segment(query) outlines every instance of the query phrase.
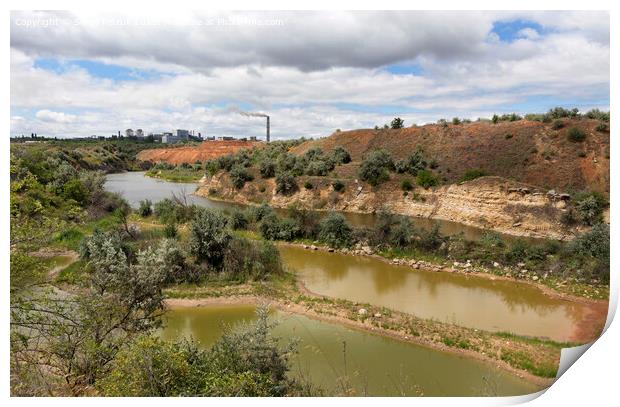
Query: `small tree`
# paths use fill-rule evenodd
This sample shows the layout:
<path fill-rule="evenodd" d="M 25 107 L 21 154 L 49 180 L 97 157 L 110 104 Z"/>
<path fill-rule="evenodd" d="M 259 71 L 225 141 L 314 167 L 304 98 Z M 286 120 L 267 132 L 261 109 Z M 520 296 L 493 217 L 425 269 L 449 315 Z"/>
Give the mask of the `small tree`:
<path fill-rule="evenodd" d="M 297 190 L 297 185 L 294 176 L 289 173 L 285 172 L 286 173 L 281 173 L 276 176 L 276 192 L 280 194 L 285 195 L 290 194 Z"/>
<path fill-rule="evenodd" d="M 227 227 L 227 219 L 218 213 L 205 209 L 201 209 L 195 216 L 190 226 L 189 250 L 191 254 L 195 256 L 198 261 L 204 261 L 208 264 L 216 268 L 220 266 L 226 249 L 231 239 L 231 235 Z"/>
<path fill-rule="evenodd" d="M 351 243 L 352 235 L 352 229 L 347 223 L 343 215 L 335 212 L 332 212 L 319 222 L 319 239 L 332 247 L 338 247 L 347 246 Z"/>
<path fill-rule="evenodd" d="M 141 217 L 147 217 L 151 215 L 153 211 L 152 210 L 152 203 L 150 200 L 146 199 L 147 200 L 142 200 L 139 202 L 139 206 L 138 213 L 139 213 Z"/>
<path fill-rule="evenodd" d="M 493 124 L 497 124 L 499 120 L 499 116 L 496 114 L 493 115 L 491 120 Z"/>
<path fill-rule="evenodd" d="M 374 150 L 365 157 L 360 167 L 359 174 L 361 179 L 374 186 L 375 186 L 389 179 L 389 171 L 394 169 L 394 164 L 390 155 L 385 150 Z"/>
<path fill-rule="evenodd" d="M 271 178 L 275 176 L 276 168 L 274 163 L 270 161 L 265 160 L 260 163 L 260 173 L 262 178 Z"/>
<path fill-rule="evenodd" d="M 400 129 L 404 127 L 404 120 L 399 117 L 395 117 L 391 122 L 391 128 L 394 129 Z"/>

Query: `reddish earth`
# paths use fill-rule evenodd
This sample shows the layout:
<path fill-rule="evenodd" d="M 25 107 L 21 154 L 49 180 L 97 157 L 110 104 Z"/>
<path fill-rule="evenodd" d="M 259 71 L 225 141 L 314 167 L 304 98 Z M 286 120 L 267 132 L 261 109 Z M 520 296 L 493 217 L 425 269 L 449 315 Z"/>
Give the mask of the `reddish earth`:
<path fill-rule="evenodd" d="M 600 121 L 587 119 L 563 119 L 564 127 L 555 131 L 550 124 L 525 120 L 493 124 L 489 122 L 476 122 L 467 124 L 442 126 L 436 124 L 398 129 L 366 129 L 337 132 L 326 138 L 306 142 L 294 148 L 293 152 L 300 154 L 315 146 L 329 151 L 337 146 L 343 146 L 351 155 L 354 162 L 337 168 L 335 176 L 354 179 L 361 160 L 366 153 L 376 149 L 385 149 L 396 159 L 403 159 L 420 146 L 429 162 L 433 160 L 437 165 L 434 171 L 447 183 L 458 182 L 465 172 L 472 169 L 483 169 L 490 175 L 495 175 L 547 189 L 555 188 L 564 191 L 588 189 L 608 194 L 610 181 L 609 170 L 609 154 L 610 132 L 595 130 Z M 585 142 L 577 143 L 568 140 L 567 133 L 574 126 L 586 134 Z"/>
<path fill-rule="evenodd" d="M 187 147 L 177 147 L 143 150 L 137 156 L 138 160 L 156 162 L 166 162 L 174 164 L 202 162 L 206 160 L 230 154 L 233 154 L 242 149 L 249 149 L 262 146 L 265 143 L 250 141 L 233 140 L 231 141 L 206 141 L 197 146 Z"/>

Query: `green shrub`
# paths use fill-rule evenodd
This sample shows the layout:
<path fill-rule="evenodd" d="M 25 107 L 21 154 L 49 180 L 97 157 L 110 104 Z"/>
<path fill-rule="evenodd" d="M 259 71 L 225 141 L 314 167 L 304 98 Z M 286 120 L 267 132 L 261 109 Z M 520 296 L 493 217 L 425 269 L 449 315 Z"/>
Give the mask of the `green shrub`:
<path fill-rule="evenodd" d="M 169 238 L 173 238 L 177 237 L 178 233 L 176 224 L 173 222 L 166 223 L 166 224 L 164 228 L 164 237 Z"/>
<path fill-rule="evenodd" d="M 607 124 L 601 122 L 596 126 L 595 130 L 599 132 L 604 132 L 609 131 L 609 128 Z"/>
<path fill-rule="evenodd" d="M 281 173 L 276 176 L 276 192 L 283 195 L 291 194 L 297 190 L 297 185 L 294 176 L 289 173 Z"/>
<path fill-rule="evenodd" d="M 400 129 L 404 127 L 404 120 L 398 117 L 396 117 L 391 121 L 391 125 L 390 125 L 392 129 Z"/>
<path fill-rule="evenodd" d="M 271 178 L 275 176 L 276 169 L 275 164 L 274 164 L 270 161 L 261 161 L 259 170 L 262 178 Z"/>
<path fill-rule="evenodd" d="M 398 161 L 395 166 L 395 170 L 399 173 L 408 173 L 414 176 L 416 176 L 419 171 L 425 168 L 427 164 L 423 156 L 422 149 L 418 147 L 414 153 L 410 155 L 407 159 Z"/>
<path fill-rule="evenodd" d="M 365 157 L 359 169 L 359 175 L 362 180 L 367 182 L 372 185 L 375 186 L 389 179 L 389 171 L 394 169 L 394 164 L 390 155 L 385 150 L 374 150 Z"/>
<path fill-rule="evenodd" d="M 332 185 L 335 191 L 342 193 L 344 192 L 345 188 L 345 187 L 344 183 L 339 180 L 333 182 Z"/>
<path fill-rule="evenodd" d="M 299 235 L 299 226 L 295 220 L 288 218 L 280 219 L 274 212 L 264 217 L 260 224 L 259 229 L 262 237 L 269 240 L 280 240 L 291 241 Z"/>
<path fill-rule="evenodd" d="M 152 208 L 152 203 L 150 200 L 146 199 L 147 200 L 141 200 L 139 203 L 139 207 L 138 212 L 141 217 L 147 217 L 151 215 L 153 211 Z"/>
<path fill-rule="evenodd" d="M 313 184 L 311 182 L 307 181 L 304 184 L 304 188 L 308 190 L 314 189 L 313 188 Z"/>
<path fill-rule="evenodd" d="M 234 230 L 242 230 L 247 229 L 249 223 L 245 212 L 240 210 L 236 209 L 231 213 L 229 220 L 229 226 Z"/>
<path fill-rule="evenodd" d="M 333 161 L 337 164 L 345 164 L 351 162 L 351 157 L 349 153 L 342 147 L 338 146 L 332 151 L 331 156 Z"/>
<path fill-rule="evenodd" d="M 228 279 L 240 282 L 244 282 L 250 279 L 256 281 L 262 281 L 274 276 L 283 274 L 283 269 L 281 259 L 278 250 L 271 242 L 263 241 L 254 241 L 246 238 L 234 237 L 228 247 L 224 257 L 223 270 L 227 275 Z"/>
<path fill-rule="evenodd" d="M 410 191 L 413 189 L 413 185 L 411 181 L 412 180 L 407 179 L 403 179 L 400 184 L 401 190 L 406 191 Z"/>
<path fill-rule="evenodd" d="M 438 185 L 438 181 L 437 177 L 433 175 L 433 173 L 427 170 L 422 170 L 417 173 L 416 181 L 417 185 L 427 189 L 427 188 Z"/>
<path fill-rule="evenodd" d="M 220 214 L 207 209 L 201 208 L 196 214 L 190 225 L 190 235 L 188 243 L 190 253 L 195 256 L 198 261 L 204 261 L 209 265 L 216 268 L 220 266 L 223 259 L 224 253 L 232 237 L 227 227 L 227 219 Z"/>
<path fill-rule="evenodd" d="M 467 170 L 463 176 L 461 178 L 461 182 L 470 181 L 480 177 L 487 176 L 487 172 L 481 169 L 474 169 L 470 170 Z"/>
<path fill-rule="evenodd" d="M 452 124 L 455 125 L 459 125 L 461 124 L 461 120 L 457 117 L 454 117 L 452 120 Z"/>
<path fill-rule="evenodd" d="M 564 127 L 564 123 L 562 120 L 558 119 L 554 121 L 551 127 L 555 130 L 558 130 Z"/>
<path fill-rule="evenodd" d="M 595 192 L 583 192 L 576 195 L 573 204 L 582 222 L 588 225 L 593 225 L 602 221 L 602 215 L 608 204 L 607 199 L 602 194 Z"/>
<path fill-rule="evenodd" d="M 231 182 L 232 180 L 233 185 L 236 189 L 240 189 L 244 186 L 246 181 L 252 181 L 253 179 L 252 175 L 248 171 L 247 169 L 241 166 L 237 165 L 238 166 L 234 166 L 230 172 Z"/>
<path fill-rule="evenodd" d="M 567 137 L 569 141 L 574 142 L 582 142 L 586 139 L 586 134 L 581 130 L 575 127 L 573 127 L 568 130 Z"/>
<path fill-rule="evenodd" d="M 352 229 L 347 223 L 343 215 L 335 212 L 331 212 L 319 222 L 319 239 L 332 247 L 341 247 L 350 245 L 352 238 Z"/>

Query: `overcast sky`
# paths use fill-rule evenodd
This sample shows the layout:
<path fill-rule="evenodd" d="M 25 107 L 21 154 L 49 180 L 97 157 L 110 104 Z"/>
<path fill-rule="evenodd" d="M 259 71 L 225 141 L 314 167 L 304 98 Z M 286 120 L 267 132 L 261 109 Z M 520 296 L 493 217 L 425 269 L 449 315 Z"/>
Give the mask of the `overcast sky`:
<path fill-rule="evenodd" d="M 205 135 L 264 136 L 264 119 L 239 115 L 240 110 L 270 114 L 273 138 L 315 137 L 328 135 L 336 129 L 368 128 L 388 122 L 395 116 L 403 117 L 406 125 L 419 124 L 456 116 L 475 119 L 505 112 L 543 112 L 555 106 L 609 109 L 610 54 L 609 45 L 609 14 L 601 12 L 333 12 L 191 13 L 175 15 L 153 15 L 89 14 L 65 12 L 12 12 L 11 17 L 11 135 L 31 134 L 66 137 L 112 134 L 130 128 L 156 132 L 190 128 Z"/>

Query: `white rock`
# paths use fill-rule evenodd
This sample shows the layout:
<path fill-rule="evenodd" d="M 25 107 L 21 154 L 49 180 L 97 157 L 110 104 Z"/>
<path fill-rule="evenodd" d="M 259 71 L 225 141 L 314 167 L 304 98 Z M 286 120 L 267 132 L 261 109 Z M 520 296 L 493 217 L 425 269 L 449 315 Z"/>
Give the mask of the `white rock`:
<path fill-rule="evenodd" d="M 367 310 L 363 308 L 360 308 L 358 311 L 358 315 L 364 316 L 367 315 Z"/>
<path fill-rule="evenodd" d="M 375 313 L 374 316 L 376 318 L 381 318 L 382 316 L 382 314 L 380 313 Z"/>

